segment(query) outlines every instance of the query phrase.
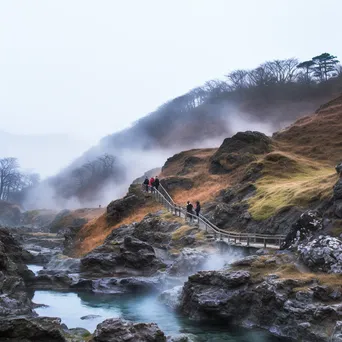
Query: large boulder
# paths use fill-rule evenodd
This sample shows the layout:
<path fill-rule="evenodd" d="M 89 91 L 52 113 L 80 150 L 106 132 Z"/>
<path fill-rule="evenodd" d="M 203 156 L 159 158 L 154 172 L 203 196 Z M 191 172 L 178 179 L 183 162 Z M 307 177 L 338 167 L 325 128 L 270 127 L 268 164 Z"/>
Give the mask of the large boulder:
<path fill-rule="evenodd" d="M 131 275 L 151 275 L 161 268 L 166 266 L 156 257 L 155 252 L 152 246 L 140 240 L 130 236 L 126 236 L 123 241 L 113 240 L 106 240 L 104 244 L 98 247 L 81 259 L 81 271 L 85 273 L 113 276 L 120 274 Z"/>
<path fill-rule="evenodd" d="M 232 137 L 225 140 L 215 154 L 211 157 L 210 171 L 215 174 L 228 173 L 240 166 L 247 164 L 255 160 L 257 155 L 267 153 L 272 150 L 272 140 L 262 133 L 253 131 L 248 131 L 246 132 L 239 132 Z"/>
<path fill-rule="evenodd" d="M 126 321 L 119 319 L 108 319 L 98 325 L 90 342 L 166 342 L 166 337 L 164 334 L 155 323 L 134 323 Z"/>
<path fill-rule="evenodd" d="M 319 236 L 318 238 L 314 239 L 307 243 L 302 244 L 298 246 L 298 251 L 304 263 L 313 270 L 318 271 L 325 272 L 342 274 L 342 242 L 340 239 L 328 236 Z"/>
<path fill-rule="evenodd" d="M 290 248 L 298 246 L 299 242 L 305 239 L 309 239 L 318 231 L 323 230 L 323 219 L 318 211 L 308 210 L 301 214 L 301 215 L 297 221 L 292 227 L 291 230 L 286 237 L 284 242 L 281 247 L 283 249 Z"/>

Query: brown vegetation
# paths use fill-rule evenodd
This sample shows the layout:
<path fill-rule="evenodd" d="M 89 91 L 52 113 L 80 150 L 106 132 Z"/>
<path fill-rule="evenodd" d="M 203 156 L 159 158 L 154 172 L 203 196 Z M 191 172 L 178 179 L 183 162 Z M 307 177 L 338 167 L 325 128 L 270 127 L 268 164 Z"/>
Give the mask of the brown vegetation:
<path fill-rule="evenodd" d="M 148 213 L 155 212 L 163 208 L 161 206 L 159 203 L 150 202 L 146 205 L 141 207 L 131 214 L 116 224 L 114 225 L 109 225 L 107 220 L 106 213 L 104 213 L 99 217 L 95 218 L 91 220 L 83 226 L 77 236 L 79 240 L 76 244 L 75 249 L 75 255 L 80 256 L 85 255 L 93 249 L 102 244 L 111 231 L 123 225 L 127 225 L 132 223 L 141 221 Z"/>

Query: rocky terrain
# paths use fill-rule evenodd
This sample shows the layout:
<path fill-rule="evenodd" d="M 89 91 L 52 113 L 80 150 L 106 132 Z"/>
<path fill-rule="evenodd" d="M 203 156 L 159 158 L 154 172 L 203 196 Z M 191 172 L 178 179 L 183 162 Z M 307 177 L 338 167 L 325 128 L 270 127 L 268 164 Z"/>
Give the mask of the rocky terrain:
<path fill-rule="evenodd" d="M 11 229 L 0 228 L 0 341 L 172 341 L 154 323 L 134 323 L 116 319 L 104 320 L 93 333 L 80 328 L 68 329 L 59 318 L 38 317 L 35 311 L 40 303 L 32 303 L 33 292 L 39 290 L 58 290 L 119 296 L 146 293 L 160 296 L 160 300 L 183 316 L 202 324 L 215 322 L 227 329 L 231 325 L 248 329 L 261 328 L 274 335 L 297 341 L 342 341 L 342 193 L 341 134 L 342 96 L 323 106 L 313 115 L 300 120 L 272 137 L 254 131 L 240 132 L 224 141 L 218 149 L 199 149 L 182 152 L 167 160 L 160 175 L 162 185 L 170 192 L 176 203 L 184 205 L 187 200 L 201 201 L 203 214 L 221 229 L 272 234 L 287 234 L 280 251 L 247 249 L 210 238 L 198 225 L 186 223 L 183 218 L 174 216 L 157 203 L 151 194 L 142 192 L 139 181 L 131 185 L 126 196 L 110 203 L 106 208 L 67 210 L 57 213 L 48 211 L 18 212 L 17 221 L 10 223 Z M 27 269 L 27 264 L 44 266 L 35 274 Z M 317 139 L 325 142 L 327 151 L 322 155 Z M 191 337 L 182 336 L 183 341 L 190 341 Z M 334 130 L 327 130 L 327 121 Z"/>

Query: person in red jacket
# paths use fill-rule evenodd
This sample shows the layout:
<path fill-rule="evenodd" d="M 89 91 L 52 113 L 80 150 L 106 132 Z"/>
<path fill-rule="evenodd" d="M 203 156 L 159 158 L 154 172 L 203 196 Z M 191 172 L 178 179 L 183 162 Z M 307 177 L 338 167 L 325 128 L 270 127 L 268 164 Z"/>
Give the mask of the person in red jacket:
<path fill-rule="evenodd" d="M 149 185 L 151 188 L 151 192 L 154 192 L 155 180 L 153 177 L 153 175 L 150 179 L 150 181 Z"/>

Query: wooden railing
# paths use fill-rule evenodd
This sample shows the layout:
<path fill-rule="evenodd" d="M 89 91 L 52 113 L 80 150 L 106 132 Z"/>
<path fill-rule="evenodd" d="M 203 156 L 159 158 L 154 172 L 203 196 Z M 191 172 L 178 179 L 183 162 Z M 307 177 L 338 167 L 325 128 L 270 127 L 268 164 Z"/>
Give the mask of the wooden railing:
<path fill-rule="evenodd" d="M 186 209 L 176 204 L 170 195 L 160 183 L 158 190 L 149 186 L 149 190 L 156 200 L 162 204 L 167 210 L 177 216 L 187 219 L 188 218 L 190 222 L 198 223 L 199 227 L 204 229 L 208 233 L 212 233 L 215 239 L 226 240 L 229 242 L 237 244 L 245 244 L 246 246 L 250 246 L 280 248 L 281 245 L 285 238 L 285 235 L 276 235 L 253 233 L 247 233 L 223 230 L 219 228 L 202 215 L 201 214 L 197 215 L 186 211 Z"/>

